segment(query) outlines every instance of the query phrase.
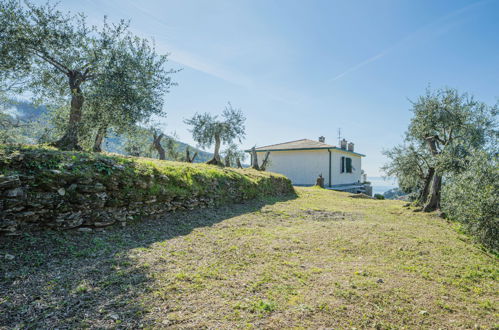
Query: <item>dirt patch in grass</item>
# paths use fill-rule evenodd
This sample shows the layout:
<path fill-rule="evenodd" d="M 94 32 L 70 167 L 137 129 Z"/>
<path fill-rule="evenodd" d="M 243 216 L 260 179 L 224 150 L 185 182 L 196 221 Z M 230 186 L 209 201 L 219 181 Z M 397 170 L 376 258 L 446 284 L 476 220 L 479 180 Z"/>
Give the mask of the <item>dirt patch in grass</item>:
<path fill-rule="evenodd" d="M 348 198 L 348 194 L 298 187 L 298 198 L 272 198 L 219 208 L 170 214 L 158 219 L 90 233 L 72 232 L 44 232 L 27 234 L 20 238 L 1 238 L 0 246 L 0 328 L 131 328 L 292 328 L 492 328 L 497 324 L 498 282 L 499 267 L 497 257 L 489 255 L 445 221 L 437 217 L 404 209 L 403 202 Z"/>
<path fill-rule="evenodd" d="M 303 213 L 306 217 L 310 217 L 313 221 L 352 221 L 360 219 L 360 215 L 352 213 L 337 211 L 317 210 L 312 209 L 308 210 L 304 210 Z"/>
<path fill-rule="evenodd" d="M 361 193 L 359 194 L 353 194 L 349 195 L 350 198 L 359 199 L 374 199 L 374 198 L 368 195 Z"/>

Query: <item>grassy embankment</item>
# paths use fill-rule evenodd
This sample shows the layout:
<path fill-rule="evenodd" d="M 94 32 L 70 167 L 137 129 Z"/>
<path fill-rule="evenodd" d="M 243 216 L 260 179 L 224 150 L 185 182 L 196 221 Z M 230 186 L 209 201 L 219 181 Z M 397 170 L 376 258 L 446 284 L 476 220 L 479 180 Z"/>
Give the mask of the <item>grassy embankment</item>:
<path fill-rule="evenodd" d="M 40 191 L 55 192 L 54 188 L 62 184 L 69 186 L 74 182 L 76 192 L 83 181 L 86 185 L 95 183 L 100 184 L 112 192 L 106 206 L 123 206 L 130 202 L 144 200 L 153 197 L 157 199 L 185 198 L 214 196 L 217 205 L 232 201 L 236 195 L 242 199 L 250 199 L 262 195 L 273 194 L 277 187 L 292 190 L 290 182 L 281 175 L 245 169 L 223 168 L 204 164 L 166 161 L 148 158 L 129 157 L 116 154 L 73 152 L 63 152 L 51 147 L 22 145 L 16 146 L 0 144 L 0 176 L 17 175 L 28 178 L 24 181 L 32 192 Z M 69 192 L 60 199 L 71 202 L 71 196 Z M 286 184 L 279 185 L 277 181 L 282 181 Z"/>
<path fill-rule="evenodd" d="M 1 261 L 0 306 L 0 325 L 6 328 L 15 326 L 39 328 L 71 327 L 220 328 L 356 327 L 399 328 L 469 328 L 476 327 L 495 328 L 498 318 L 498 259 L 482 250 L 444 220 L 428 214 L 416 213 L 402 207 L 402 202 L 351 198 L 348 194 L 309 188 L 298 188 L 298 198 L 272 197 L 217 209 L 179 212 L 154 221 L 142 222 L 124 228 L 114 227 L 96 233 L 45 232 L 25 236 L 21 239 L 2 238 L 0 253 L 11 255 Z"/>
<path fill-rule="evenodd" d="M 92 227 L 100 227 L 118 223 L 125 225 L 132 220 L 143 221 L 144 215 L 163 214 L 168 211 L 173 211 L 220 205 L 247 200 L 264 196 L 276 196 L 295 193 L 289 179 L 281 175 L 247 169 L 222 168 L 203 164 L 193 164 L 123 156 L 114 154 L 102 154 L 78 152 L 62 152 L 52 148 L 27 146 L 0 146 L 0 213 L 0 232 L 16 233 L 37 227 L 50 227 L 60 229 L 68 229 L 81 226 Z"/>

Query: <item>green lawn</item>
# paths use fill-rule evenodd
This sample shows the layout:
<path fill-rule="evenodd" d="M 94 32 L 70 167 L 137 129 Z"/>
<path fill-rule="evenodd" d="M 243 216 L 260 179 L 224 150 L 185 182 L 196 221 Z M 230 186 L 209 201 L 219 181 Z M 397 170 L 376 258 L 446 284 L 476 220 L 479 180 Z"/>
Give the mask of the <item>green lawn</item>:
<path fill-rule="evenodd" d="M 0 255 L 8 257 L 0 259 L 0 327 L 41 328 L 87 327 L 92 328 L 319 328 L 323 327 L 346 328 L 493 328 L 498 326 L 498 281 L 499 265 L 497 257 L 487 254 L 445 220 L 404 208 L 402 202 L 352 198 L 347 194 L 312 188 L 297 188 L 298 197 L 268 199 L 214 209 L 177 213 L 123 227 L 114 227 L 94 233 L 68 232 L 45 232 L 16 237 L 0 237 Z"/>

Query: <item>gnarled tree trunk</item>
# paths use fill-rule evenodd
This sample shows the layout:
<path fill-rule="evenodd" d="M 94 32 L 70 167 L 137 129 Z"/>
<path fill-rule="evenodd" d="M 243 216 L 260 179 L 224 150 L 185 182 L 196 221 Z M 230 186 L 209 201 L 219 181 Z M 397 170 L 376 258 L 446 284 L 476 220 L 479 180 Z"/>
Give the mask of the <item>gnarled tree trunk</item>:
<path fill-rule="evenodd" d="M 424 212 L 429 212 L 433 211 L 438 210 L 440 209 L 441 189 L 442 180 L 442 176 L 435 172 L 432 178 L 430 191 L 423 209 Z"/>
<path fill-rule="evenodd" d="M 101 152 L 102 150 L 102 144 L 107 132 L 107 125 L 103 125 L 99 127 L 99 128 L 96 135 L 93 147 L 93 151 L 96 152 Z"/>
<path fill-rule="evenodd" d="M 441 189 L 442 180 L 442 176 L 438 173 L 436 169 L 435 169 L 430 183 L 429 194 L 425 201 L 423 208 L 423 212 L 429 212 L 434 211 L 440 209 Z M 437 148 L 437 136 L 431 136 L 426 138 L 427 144 L 433 156 L 438 156 L 439 152 Z"/>
<path fill-rule="evenodd" d="M 190 151 L 188 147 L 186 149 L 186 162 L 193 163 L 198 154 L 198 152 L 195 152 L 193 156 L 191 158 L 190 155 Z"/>
<path fill-rule="evenodd" d="M 260 170 L 260 168 L 258 164 L 258 159 L 255 147 L 254 146 L 251 150 L 251 154 L 252 168 L 256 170 Z"/>
<path fill-rule="evenodd" d="M 215 146 L 214 155 L 212 159 L 207 162 L 207 164 L 222 166 L 223 166 L 223 164 L 220 158 L 220 155 L 221 139 L 219 134 L 216 134 L 215 137 Z"/>
<path fill-rule="evenodd" d="M 164 134 L 162 133 L 156 134 L 154 131 L 153 136 L 153 145 L 154 147 L 157 151 L 159 155 L 159 159 L 161 160 L 165 160 L 166 158 L 166 154 L 165 149 L 162 147 L 161 142 L 162 137 L 163 139 Z"/>
<path fill-rule="evenodd" d="M 422 206 L 427 200 L 429 192 L 430 186 L 435 170 L 433 167 L 429 168 L 429 169 L 424 181 L 424 185 L 422 190 L 421 191 L 415 204 L 419 206 Z"/>
<path fill-rule="evenodd" d="M 79 143 L 79 131 L 81 123 L 82 114 L 82 110 L 84 102 L 84 97 L 80 86 L 83 81 L 83 77 L 81 73 L 77 71 L 72 71 L 68 73 L 69 81 L 69 87 L 70 87 L 72 96 L 70 113 L 68 125 L 65 133 L 62 138 L 55 142 L 53 145 L 62 150 L 81 150 Z"/>
<path fill-rule="evenodd" d="M 240 161 L 240 158 L 238 158 L 237 157 L 236 162 L 238 168 L 243 168 L 243 167 Z"/>
<path fill-rule="evenodd" d="M 265 171 L 267 166 L 268 166 L 269 156 L 270 156 L 270 152 L 267 152 L 265 155 L 264 159 L 260 167 L 261 172 L 262 171 Z"/>

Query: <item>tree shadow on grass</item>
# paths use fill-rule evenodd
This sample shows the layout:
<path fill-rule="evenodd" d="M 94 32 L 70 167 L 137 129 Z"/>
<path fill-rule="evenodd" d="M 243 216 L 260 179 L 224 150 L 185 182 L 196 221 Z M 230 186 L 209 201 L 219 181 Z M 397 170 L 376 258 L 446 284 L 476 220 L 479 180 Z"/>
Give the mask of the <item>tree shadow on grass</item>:
<path fill-rule="evenodd" d="M 121 228 L 116 226 L 92 233 L 84 233 L 73 230 L 64 232 L 45 231 L 27 234 L 20 237 L 0 237 L 0 327 L 13 328 L 134 328 L 152 326 L 145 317 L 147 311 L 140 298 L 149 291 L 153 280 L 148 275 L 148 270 L 139 265 L 129 255 L 130 250 L 165 241 L 188 234 L 196 228 L 210 226 L 236 216 L 260 210 L 264 206 L 294 199 L 295 195 L 280 197 L 272 197 L 213 208 L 165 214 L 157 219 L 149 219 Z"/>

